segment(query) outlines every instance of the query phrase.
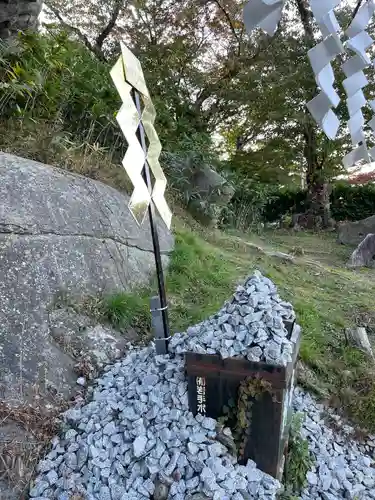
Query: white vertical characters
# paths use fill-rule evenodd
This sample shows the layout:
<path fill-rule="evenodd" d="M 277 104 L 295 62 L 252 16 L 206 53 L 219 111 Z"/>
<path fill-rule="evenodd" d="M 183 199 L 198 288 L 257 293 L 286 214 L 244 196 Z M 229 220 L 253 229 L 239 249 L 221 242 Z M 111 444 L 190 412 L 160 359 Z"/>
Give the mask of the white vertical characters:
<path fill-rule="evenodd" d="M 206 413 L 206 382 L 205 378 L 201 377 L 196 377 L 197 397 L 197 409 L 198 413 L 205 415 Z"/>

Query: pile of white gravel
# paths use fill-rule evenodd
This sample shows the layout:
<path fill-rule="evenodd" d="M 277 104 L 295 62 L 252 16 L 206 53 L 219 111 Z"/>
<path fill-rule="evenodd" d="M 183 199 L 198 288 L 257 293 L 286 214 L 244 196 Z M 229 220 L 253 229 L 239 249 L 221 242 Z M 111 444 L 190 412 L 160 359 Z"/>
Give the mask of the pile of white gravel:
<path fill-rule="evenodd" d="M 274 500 L 280 485 L 276 480 L 257 469 L 255 463 L 249 461 L 246 466 L 237 465 L 237 461 L 217 439 L 216 420 L 199 416 L 195 417 L 188 411 L 187 386 L 184 370 L 184 360 L 182 356 L 156 356 L 152 346 L 141 350 L 135 350 L 113 366 L 98 380 L 92 395 L 92 401 L 81 408 L 70 410 L 64 414 L 68 426 L 66 432 L 59 438 L 54 438 L 52 450 L 38 466 L 39 475 L 30 491 L 30 496 L 39 500 L 50 499 L 69 500 L 74 493 L 83 495 L 87 500 L 126 500 L 167 499 L 181 500 L 210 498 L 217 500 L 241 500 L 245 499 Z M 226 429 L 226 434 L 230 438 L 230 430 Z"/>
<path fill-rule="evenodd" d="M 308 472 L 307 477 L 308 485 L 301 495 L 301 500 L 336 500 L 340 499 L 361 500 L 375 499 L 375 436 L 369 436 L 360 443 L 355 437 L 355 429 L 346 423 L 333 411 L 316 402 L 312 396 L 297 388 L 294 394 L 293 406 L 295 411 L 304 413 L 305 419 L 302 428 L 302 436 L 308 440 L 310 450 L 315 460 L 312 470 Z M 327 425 L 328 419 L 335 425 Z"/>
<path fill-rule="evenodd" d="M 231 300 L 227 302 L 219 312 L 205 321 L 188 329 L 187 332 L 175 334 L 170 343 L 170 350 L 179 354 L 187 352 L 214 354 L 220 354 L 223 359 L 230 357 L 235 358 L 245 358 L 254 362 L 264 361 L 274 365 L 286 365 L 291 362 L 294 345 L 292 339 L 288 338 L 288 332 L 284 325 L 284 321 L 293 321 L 295 317 L 292 305 L 282 300 L 277 293 L 277 289 L 273 282 L 256 271 L 253 276 L 249 277 L 242 286 L 238 286 Z"/>
<path fill-rule="evenodd" d="M 282 486 L 275 479 L 260 471 L 251 460 L 243 467 L 230 452 L 232 438 L 229 428 L 223 429 L 215 420 L 189 413 L 183 353 L 188 350 L 205 353 L 219 353 L 223 356 L 245 357 L 253 361 L 263 360 L 284 365 L 290 360 L 293 345 L 282 322 L 295 319 L 292 306 L 279 298 L 274 283 L 257 273 L 237 289 L 233 297 L 218 314 L 172 339 L 170 356 L 156 356 L 153 345 L 142 349 L 130 348 L 126 357 L 108 368 L 89 391 L 90 403 L 64 413 L 65 429 L 61 436 L 54 438 L 51 450 L 38 467 L 38 473 L 29 495 L 35 500 L 71 500 L 75 495 L 86 500 L 275 500 Z M 375 499 L 375 471 L 374 466 L 375 436 L 359 444 L 353 437 L 354 430 L 328 409 L 336 424 L 335 431 L 326 424 L 327 411 L 308 394 L 297 388 L 294 395 L 294 409 L 307 415 L 301 432 L 307 438 L 315 463 L 307 475 L 307 487 L 300 496 L 300 500 Z"/>

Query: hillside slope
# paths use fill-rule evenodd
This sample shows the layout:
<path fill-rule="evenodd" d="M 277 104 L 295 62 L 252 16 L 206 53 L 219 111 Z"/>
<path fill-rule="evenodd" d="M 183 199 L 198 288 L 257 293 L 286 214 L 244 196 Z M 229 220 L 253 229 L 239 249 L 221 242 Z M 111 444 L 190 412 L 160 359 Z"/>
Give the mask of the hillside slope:
<path fill-rule="evenodd" d="M 266 232 L 259 236 L 201 230 L 196 224 L 192 231 L 189 223 L 179 221 L 176 225 L 176 247 L 167 278 L 168 294 L 171 306 L 171 323 L 174 330 L 181 330 L 215 312 L 231 293 L 236 281 L 251 273 L 256 268 L 269 277 L 278 285 L 281 296 L 292 302 L 303 330 L 303 340 L 300 353 L 301 360 L 300 383 L 317 393 L 332 405 L 342 410 L 361 426 L 370 430 L 375 431 L 375 375 L 373 363 L 360 351 L 348 345 L 343 329 L 354 326 L 366 326 L 370 341 L 375 341 L 375 311 L 373 300 L 375 290 L 374 271 L 369 269 L 353 271 L 345 268 L 345 263 L 352 250 L 336 243 L 334 234 L 318 234 L 283 232 Z"/>

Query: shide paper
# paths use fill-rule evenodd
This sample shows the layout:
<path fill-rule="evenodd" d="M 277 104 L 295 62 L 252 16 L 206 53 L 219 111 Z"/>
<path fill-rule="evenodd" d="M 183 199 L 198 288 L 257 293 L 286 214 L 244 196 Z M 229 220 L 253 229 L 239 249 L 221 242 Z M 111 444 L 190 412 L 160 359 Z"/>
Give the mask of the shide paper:
<path fill-rule="evenodd" d="M 375 158 L 375 147 L 368 151 L 364 131 L 365 123 L 362 110 L 367 104 L 363 89 L 369 84 L 364 70 L 373 64 L 367 50 L 373 45 L 373 40 L 366 30 L 369 23 L 375 11 L 375 0 L 367 0 L 360 8 L 345 33 L 346 41 L 342 43 L 342 34 L 340 26 L 335 15 L 334 9 L 339 6 L 342 0 L 310 0 L 310 7 L 323 39 L 307 52 L 318 88 L 318 94 L 310 101 L 306 105 L 315 121 L 330 139 L 336 139 L 340 124 L 334 110 L 338 106 L 340 99 L 335 89 L 335 77 L 331 63 L 338 57 L 342 58 L 342 69 L 346 77 L 343 83 L 347 97 L 346 102 L 349 114 L 348 127 L 354 149 L 343 160 L 344 165 L 348 168 L 361 161 L 368 162 Z M 284 1 L 280 0 L 250 0 L 246 5 L 244 11 L 244 22 L 249 33 L 258 26 L 270 35 L 274 34 L 281 18 Z M 375 99 L 368 103 L 375 112 Z M 371 120 L 368 124 L 374 132 L 374 121 Z"/>

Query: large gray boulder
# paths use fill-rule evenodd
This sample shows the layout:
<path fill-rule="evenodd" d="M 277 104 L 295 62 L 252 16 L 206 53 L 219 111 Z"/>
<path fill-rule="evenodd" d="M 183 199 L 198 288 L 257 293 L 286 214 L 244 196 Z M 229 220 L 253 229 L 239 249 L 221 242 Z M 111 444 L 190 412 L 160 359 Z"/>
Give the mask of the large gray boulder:
<path fill-rule="evenodd" d="M 348 263 L 348 267 L 354 268 L 359 267 L 373 267 L 374 263 L 375 253 L 375 234 L 368 234 L 364 239 L 358 246 L 351 256 Z"/>
<path fill-rule="evenodd" d="M 32 161 L 0 153 L 0 274 L 0 400 L 16 405 L 22 400 L 32 399 L 35 389 L 47 397 L 50 392 L 68 394 L 76 378 L 73 370 L 74 358 L 58 339 L 64 337 L 63 332 L 51 331 L 51 314 L 56 296 L 62 293 L 72 301 L 83 297 L 125 290 L 148 283 L 154 272 L 154 258 L 148 223 L 139 229 L 127 207 L 129 201 L 127 196 L 104 184 Z M 173 245 L 173 239 L 168 230 L 160 223 L 160 241 L 165 265 Z"/>
<path fill-rule="evenodd" d="M 369 233 L 375 233 L 375 215 L 356 222 L 351 222 L 341 223 L 338 228 L 338 241 L 342 244 L 351 245 L 355 246 L 360 244 Z"/>
<path fill-rule="evenodd" d="M 43 1 L 41 0 L 0 0 L 0 39 L 5 40 L 17 34 L 18 31 L 22 31 L 28 29 L 36 29 L 38 24 L 38 17 L 42 9 Z"/>
<path fill-rule="evenodd" d="M 187 206 L 187 208 L 194 218 L 204 225 L 209 226 L 215 226 L 220 218 L 224 208 L 228 205 L 234 194 L 234 188 L 227 179 L 204 163 L 199 155 L 193 152 L 189 156 L 163 153 L 162 158 L 163 167 L 167 174 L 171 185 L 182 197 Z"/>
<path fill-rule="evenodd" d="M 191 177 L 189 181 L 189 194 L 188 209 L 198 221 L 207 226 L 216 226 L 223 208 L 228 205 L 234 193 L 234 188 L 224 177 L 206 165 L 203 165 L 201 169 L 196 169 Z"/>

